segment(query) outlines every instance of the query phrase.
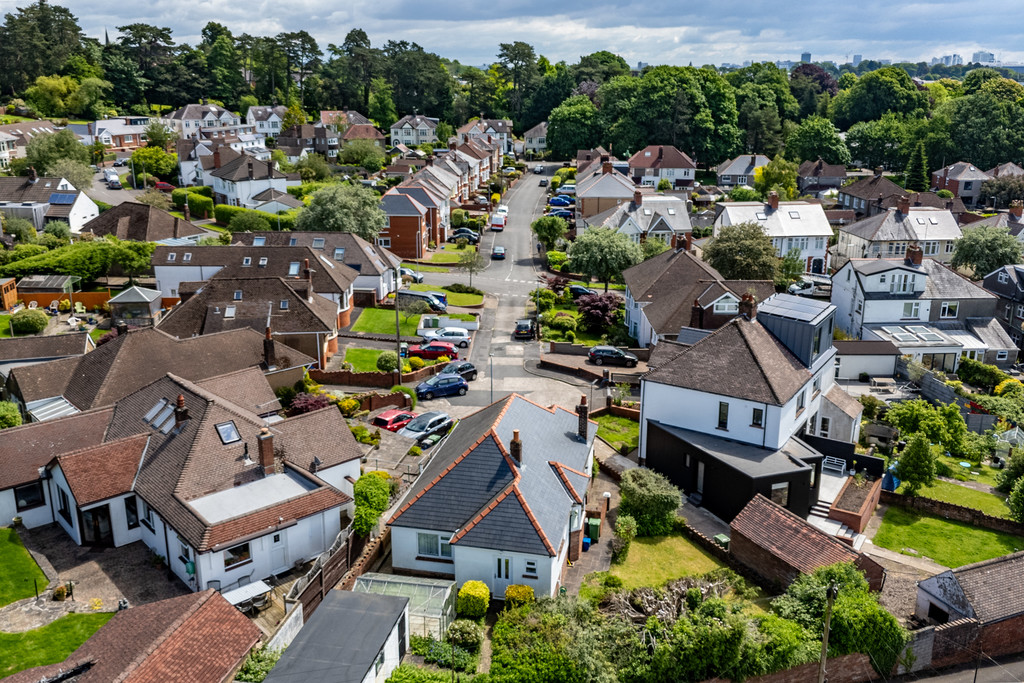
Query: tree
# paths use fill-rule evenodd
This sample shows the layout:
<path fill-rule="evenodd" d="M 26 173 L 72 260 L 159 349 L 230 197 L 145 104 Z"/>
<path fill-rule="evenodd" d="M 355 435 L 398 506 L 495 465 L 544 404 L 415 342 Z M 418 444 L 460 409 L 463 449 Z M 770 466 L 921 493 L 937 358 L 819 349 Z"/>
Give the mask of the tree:
<path fill-rule="evenodd" d="M 1024 523 L 1024 477 L 1021 477 L 1014 485 L 1007 501 L 1011 517 L 1018 522 Z"/>
<path fill-rule="evenodd" d="M 580 58 L 579 62 L 570 69 L 575 82 L 592 81 L 599 83 L 605 82 L 616 76 L 628 76 L 630 72 L 629 64 L 621 56 L 602 50 Z"/>
<path fill-rule="evenodd" d="M 660 192 L 670 191 L 672 188 L 672 182 L 665 178 L 659 180 L 657 187 L 657 191 Z"/>
<path fill-rule="evenodd" d="M 924 114 L 928 108 L 927 94 L 919 91 L 908 73 L 903 68 L 888 66 L 865 74 L 855 81 L 849 89 L 840 91 L 832 103 L 832 112 L 834 121 L 839 128 L 844 130 L 860 121 L 869 121 L 879 119 L 886 111 L 917 118 Z"/>
<path fill-rule="evenodd" d="M 0 91 L 12 95 L 23 90 L 39 76 L 59 73 L 73 54 L 80 51 L 82 46 L 82 33 L 76 18 L 68 8 L 39 0 L 5 15 L 5 21 L 0 30 L 0 64 L 5 65 L 0 71 Z"/>
<path fill-rule="evenodd" d="M 603 294 L 589 294 L 581 296 L 576 300 L 577 308 L 585 328 L 594 332 L 602 332 L 607 330 L 615 323 L 616 315 L 622 304 L 622 299 L 614 294 L 607 293 Z"/>
<path fill-rule="evenodd" d="M 370 80 L 370 92 L 367 115 L 379 128 L 388 129 L 398 120 L 397 113 L 393 97 L 393 90 L 387 80 L 381 77 Z"/>
<path fill-rule="evenodd" d="M 1008 264 L 1020 263 L 1022 258 L 1021 243 L 1008 233 L 1007 229 L 988 226 L 966 227 L 963 231 L 963 237 L 956 242 L 951 264 L 955 268 L 967 266 L 972 268 L 975 278 L 980 278 Z"/>
<path fill-rule="evenodd" d="M 781 199 L 786 200 L 796 199 L 797 193 L 797 164 L 785 160 L 781 155 L 777 156 L 764 166 L 755 168 L 754 189 L 764 196 L 768 196 L 770 191 L 776 191 Z"/>
<path fill-rule="evenodd" d="M 930 186 L 930 182 L 928 174 L 927 160 L 923 141 L 918 143 L 917 146 L 911 156 L 905 171 L 906 181 L 906 189 L 910 191 L 919 192 L 927 191 Z"/>
<path fill-rule="evenodd" d="M 316 153 L 311 153 L 300 159 L 293 166 L 294 170 L 298 172 L 303 182 L 319 181 L 324 180 L 330 177 L 330 169 L 325 158 L 321 155 Z"/>
<path fill-rule="evenodd" d="M 371 190 L 360 185 L 336 185 L 319 190 L 313 195 L 309 205 L 300 211 L 295 221 L 295 229 L 307 231 L 333 231 L 354 233 L 369 241 L 373 242 L 384 227 L 386 218 L 376 194 Z"/>
<path fill-rule="evenodd" d="M 254 211 L 244 211 L 236 214 L 230 221 L 228 227 L 230 232 L 234 233 L 239 232 L 259 232 L 272 230 L 271 223 L 258 212 Z"/>
<path fill-rule="evenodd" d="M 590 149 L 597 144 L 600 133 L 597 109 L 591 100 L 584 95 L 571 97 L 552 110 L 548 118 L 549 124 L 547 135 L 548 146 L 554 156 L 561 158 L 573 158 L 578 149 Z"/>
<path fill-rule="evenodd" d="M 760 225 L 752 222 L 746 222 L 722 227 L 718 235 L 704 249 L 704 260 L 709 263 L 727 279 L 773 280 L 778 266 L 778 256 L 770 238 L 767 237 Z"/>
<path fill-rule="evenodd" d="M 174 144 L 178 137 L 177 133 L 173 132 L 157 120 L 153 120 L 146 128 L 144 133 L 146 137 L 148 147 L 155 147 L 165 151 Z"/>
<path fill-rule="evenodd" d="M 293 102 L 287 109 L 282 119 L 282 131 L 288 130 L 295 126 L 307 123 L 307 117 L 305 113 L 297 102 Z"/>
<path fill-rule="evenodd" d="M 0 401 L 0 430 L 18 426 L 22 424 L 22 417 L 17 405 L 9 401 Z"/>
<path fill-rule="evenodd" d="M 384 159 L 384 152 L 374 141 L 366 139 L 358 139 L 346 142 L 340 151 L 339 159 L 342 163 L 360 166 L 371 172 L 377 172 L 383 167 Z"/>
<path fill-rule="evenodd" d="M 46 116 L 64 116 L 68 114 L 71 98 L 78 88 L 78 83 L 67 76 L 39 76 L 33 85 L 25 91 L 25 100 L 38 112 Z"/>
<path fill-rule="evenodd" d="M 572 243 L 568 252 L 572 271 L 586 274 L 604 283 L 605 293 L 608 289 L 608 282 L 628 268 L 642 261 L 642 253 L 640 247 L 625 235 L 609 228 L 589 228 Z"/>
<path fill-rule="evenodd" d="M 666 535 L 671 532 L 681 500 L 680 491 L 663 475 L 647 468 L 633 468 L 623 474 L 621 482 L 621 501 L 618 514 L 633 516 L 637 525 L 637 537 Z"/>
<path fill-rule="evenodd" d="M 430 306 L 424 301 L 411 297 L 403 297 L 397 304 L 399 310 L 407 323 L 414 317 L 421 316 L 430 312 Z"/>
<path fill-rule="evenodd" d="M 658 255 L 668 250 L 670 246 L 660 239 L 646 239 L 641 245 L 642 256 L 645 261 Z"/>
<path fill-rule="evenodd" d="M 36 231 L 32 222 L 26 219 L 17 217 L 8 217 L 4 223 L 3 232 L 5 234 L 14 236 L 19 245 L 25 245 L 32 244 L 36 238 Z"/>
<path fill-rule="evenodd" d="M 66 243 L 70 241 L 71 235 L 71 229 L 69 224 L 64 221 L 50 221 L 44 226 L 43 233 L 46 235 L 50 235 Z"/>
<path fill-rule="evenodd" d="M 459 269 L 469 274 L 469 286 L 472 287 L 472 278 L 474 273 L 478 273 L 484 270 L 487 266 L 487 258 L 477 249 L 473 249 L 467 248 L 459 257 L 458 265 Z"/>
<path fill-rule="evenodd" d="M 26 148 L 26 166 L 34 167 L 40 175 L 48 175 L 52 165 L 59 159 L 68 159 L 88 165 L 90 161 L 90 154 L 88 149 L 80 143 L 74 133 L 69 129 L 64 129 L 55 133 L 35 136 L 29 142 Z"/>
<path fill-rule="evenodd" d="M 981 198 L 985 200 L 991 199 L 994 206 L 999 207 L 1008 207 L 1011 201 L 1018 200 L 1024 200 L 1024 176 L 1004 175 L 982 182 Z"/>
<path fill-rule="evenodd" d="M 166 193 L 153 188 L 149 188 L 134 198 L 137 203 L 145 204 L 164 211 L 169 211 L 171 207 L 171 203 Z"/>
<path fill-rule="evenodd" d="M 784 255 L 778 266 L 778 279 L 780 284 L 788 285 L 800 277 L 805 271 L 805 263 L 802 257 L 801 251 L 797 248 L 793 248 Z"/>
<path fill-rule="evenodd" d="M 377 357 L 376 366 L 379 371 L 388 373 L 394 371 L 398 366 L 398 354 L 394 351 L 384 351 Z"/>
<path fill-rule="evenodd" d="M 132 154 L 131 160 L 133 173 L 137 175 L 145 173 L 162 178 L 170 178 L 176 169 L 178 161 L 176 154 L 167 153 L 164 149 L 155 146 L 138 148 Z"/>
<path fill-rule="evenodd" d="M 904 152 L 908 139 L 908 130 L 904 122 L 894 114 L 886 113 L 882 118 L 874 121 L 856 123 L 849 130 L 845 139 L 852 158 L 870 168 L 882 167 L 891 170 L 902 167 L 906 159 Z"/>
<path fill-rule="evenodd" d="M 558 241 L 564 237 L 568 230 L 567 222 L 562 218 L 555 216 L 543 216 L 534 220 L 531 224 L 531 229 L 546 251 L 552 250 Z"/>
<path fill-rule="evenodd" d="M 536 54 L 532 46 L 522 41 L 516 41 L 512 43 L 500 43 L 498 57 L 498 64 L 505 79 L 510 83 L 511 87 L 506 96 L 508 110 L 514 122 L 517 126 L 521 123 L 522 115 L 527 101 L 538 83 L 540 76 L 538 69 Z"/>
<path fill-rule="evenodd" d="M 77 189 L 82 191 L 91 190 L 94 176 L 93 172 L 88 165 L 79 161 L 67 158 L 63 158 L 55 161 L 50 164 L 46 174 L 65 179 L 73 186 Z"/>
<path fill-rule="evenodd" d="M 895 471 L 895 476 L 905 484 L 906 495 L 915 496 L 920 488 L 932 484 L 935 478 L 935 465 L 936 459 L 926 436 L 920 433 L 916 433 L 911 436 L 906 447 L 898 460 Z"/>
<path fill-rule="evenodd" d="M 786 141 L 786 158 L 798 162 L 820 158 L 830 164 L 841 164 L 846 165 L 850 163 L 850 153 L 832 122 L 825 118 L 818 116 L 811 116 L 801 123 Z"/>
<path fill-rule="evenodd" d="M 49 322 L 49 318 L 42 310 L 36 309 L 23 309 L 15 313 L 11 318 L 11 325 L 15 334 L 38 334 L 45 330 Z"/>

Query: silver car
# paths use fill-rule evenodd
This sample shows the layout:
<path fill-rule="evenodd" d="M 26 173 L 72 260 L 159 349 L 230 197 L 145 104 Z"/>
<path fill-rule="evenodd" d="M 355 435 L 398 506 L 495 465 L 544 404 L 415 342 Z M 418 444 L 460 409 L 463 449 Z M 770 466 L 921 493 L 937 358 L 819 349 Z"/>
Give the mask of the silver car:
<path fill-rule="evenodd" d="M 464 328 L 452 327 L 444 327 L 425 331 L 421 338 L 425 341 L 432 341 L 436 340 L 449 342 L 461 348 L 468 348 L 470 341 L 470 334 L 468 330 Z"/>

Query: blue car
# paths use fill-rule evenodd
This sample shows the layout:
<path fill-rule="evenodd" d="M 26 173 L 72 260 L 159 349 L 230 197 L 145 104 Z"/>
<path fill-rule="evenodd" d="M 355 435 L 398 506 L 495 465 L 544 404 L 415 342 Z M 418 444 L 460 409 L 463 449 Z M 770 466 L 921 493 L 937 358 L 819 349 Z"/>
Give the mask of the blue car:
<path fill-rule="evenodd" d="M 568 197 L 563 195 L 559 195 L 551 198 L 548 203 L 550 206 L 557 207 L 565 207 L 572 206 L 574 202 Z"/>
<path fill-rule="evenodd" d="M 449 373 L 441 373 L 430 378 L 416 386 L 415 390 L 418 398 L 428 400 L 438 397 L 454 395 L 465 395 L 468 391 L 468 383 L 461 375 Z"/>
<path fill-rule="evenodd" d="M 570 210 L 564 209 L 557 209 L 548 212 L 545 216 L 551 216 L 563 218 L 570 219 L 574 217 L 574 212 Z"/>

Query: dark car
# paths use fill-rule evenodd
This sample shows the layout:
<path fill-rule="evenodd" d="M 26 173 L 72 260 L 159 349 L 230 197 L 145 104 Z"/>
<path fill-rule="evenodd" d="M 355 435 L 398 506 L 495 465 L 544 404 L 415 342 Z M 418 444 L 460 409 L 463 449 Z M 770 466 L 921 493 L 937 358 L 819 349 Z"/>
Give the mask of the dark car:
<path fill-rule="evenodd" d="M 574 217 L 574 212 L 570 210 L 566 209 L 555 209 L 543 215 L 548 216 L 559 217 L 561 218 L 570 219 Z"/>
<path fill-rule="evenodd" d="M 516 322 L 513 334 L 513 339 L 533 339 L 535 336 L 535 330 L 534 321 L 531 319 L 521 319 Z"/>
<path fill-rule="evenodd" d="M 421 274 L 416 272 L 409 268 L 403 267 L 400 270 L 400 277 L 407 277 L 411 278 L 413 282 L 418 284 L 423 282 L 424 276 Z"/>
<path fill-rule="evenodd" d="M 494 246 L 491 253 L 491 259 L 496 260 L 502 260 L 506 259 L 506 249 L 502 246 Z"/>
<path fill-rule="evenodd" d="M 610 364 L 623 365 L 630 368 L 636 367 L 638 360 L 637 356 L 631 353 L 625 352 L 615 347 L 609 346 L 596 346 L 591 348 L 588 356 L 591 362 L 599 366 L 605 364 Z"/>
<path fill-rule="evenodd" d="M 580 285 L 570 285 L 568 288 L 572 299 L 574 300 L 582 296 L 596 294 L 598 293 L 594 290 Z"/>
<path fill-rule="evenodd" d="M 416 386 L 416 392 L 419 399 L 430 400 L 437 397 L 456 395 L 465 395 L 469 388 L 466 380 L 459 375 L 443 373 L 433 376 Z"/>
<path fill-rule="evenodd" d="M 541 178 L 539 182 L 539 186 L 542 187 L 547 187 L 548 185 L 548 179 L 544 178 Z"/>
<path fill-rule="evenodd" d="M 564 207 L 573 206 L 574 202 L 570 197 L 563 195 L 556 195 L 549 200 L 548 205 L 554 207 Z"/>
<path fill-rule="evenodd" d="M 447 242 L 455 244 L 460 239 L 466 239 L 469 244 L 477 244 L 479 241 L 479 236 L 474 232 L 466 230 L 467 231 L 457 231 L 447 238 Z"/>
<path fill-rule="evenodd" d="M 458 352 L 455 346 L 449 342 L 435 341 L 430 341 L 432 342 L 410 346 L 407 353 L 409 357 L 418 357 L 430 359 L 436 359 L 445 356 L 452 360 L 458 359 Z"/>
<path fill-rule="evenodd" d="M 439 411 L 432 411 L 423 414 L 413 420 L 397 433 L 401 435 L 415 439 L 419 442 L 423 442 L 433 435 L 445 435 L 454 425 L 454 420 L 446 413 Z"/>
<path fill-rule="evenodd" d="M 398 409 L 393 409 L 382 412 L 371 421 L 371 425 L 393 432 L 397 432 L 403 428 L 411 421 L 418 416 L 414 413 L 409 411 Z"/>
<path fill-rule="evenodd" d="M 119 190 L 124 189 L 120 181 L 116 179 L 112 179 L 107 182 L 108 189 L 115 190 Z"/>
<path fill-rule="evenodd" d="M 440 374 L 455 374 L 459 375 L 468 381 L 472 381 L 477 378 L 478 372 L 474 365 L 467 361 L 453 361 L 444 367 Z"/>
<path fill-rule="evenodd" d="M 121 167 L 128 166 L 128 159 L 124 158 L 114 160 L 112 165 L 116 167 Z"/>

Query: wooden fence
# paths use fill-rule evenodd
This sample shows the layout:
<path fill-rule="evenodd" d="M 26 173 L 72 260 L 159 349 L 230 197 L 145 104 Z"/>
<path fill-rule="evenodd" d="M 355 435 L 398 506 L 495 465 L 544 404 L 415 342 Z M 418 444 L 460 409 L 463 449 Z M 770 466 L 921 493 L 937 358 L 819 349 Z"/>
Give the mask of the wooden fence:
<path fill-rule="evenodd" d="M 304 619 L 307 621 L 322 601 L 327 592 L 333 588 L 345 575 L 349 567 L 351 547 L 350 528 L 345 528 L 339 535 L 330 549 L 319 556 L 307 574 L 295 582 L 284 599 L 287 601 L 298 602 L 302 604 Z"/>

